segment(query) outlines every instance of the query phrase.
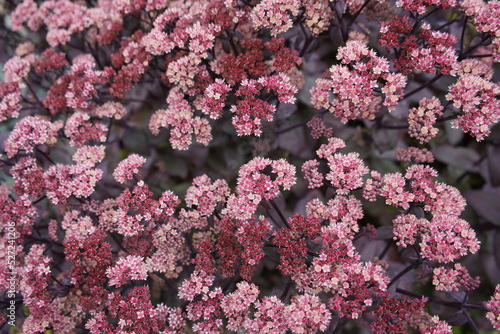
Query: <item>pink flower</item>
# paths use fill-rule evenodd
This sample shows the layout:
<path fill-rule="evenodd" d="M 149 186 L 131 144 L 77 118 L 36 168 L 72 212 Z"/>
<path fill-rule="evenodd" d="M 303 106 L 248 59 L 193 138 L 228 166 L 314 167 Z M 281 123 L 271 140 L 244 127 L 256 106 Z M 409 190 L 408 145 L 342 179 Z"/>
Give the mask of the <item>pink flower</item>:
<path fill-rule="evenodd" d="M 214 83 L 210 84 L 206 89 L 202 101 L 202 111 L 213 119 L 217 119 L 221 117 L 227 95 L 227 94 L 231 89 L 231 87 L 225 83 L 223 79 L 216 79 Z"/>
<path fill-rule="evenodd" d="M 127 111 L 124 106 L 120 103 L 116 102 L 107 102 L 100 106 L 99 106 L 92 110 L 92 114 L 100 118 L 106 117 L 111 118 L 117 119 L 117 120 L 121 119 L 126 115 Z"/>
<path fill-rule="evenodd" d="M 216 206 L 220 202 L 224 202 L 231 192 L 225 180 L 216 180 L 213 184 L 207 175 L 203 175 L 193 179 L 192 186 L 187 190 L 185 198 L 186 204 L 191 207 L 196 206 L 198 211 L 203 215 L 208 215 L 212 214 Z"/>
<path fill-rule="evenodd" d="M 323 186 L 323 179 L 324 179 L 323 175 L 319 172 L 317 168 L 320 164 L 318 160 L 312 159 L 314 160 L 309 160 L 305 162 L 302 166 L 302 172 L 304 173 L 304 177 L 308 182 L 308 188 L 311 189 L 318 188 L 322 186 Z"/>
<path fill-rule="evenodd" d="M 311 333 L 311 334 L 326 330 L 331 316 L 325 304 L 323 304 L 318 296 L 314 295 L 305 294 L 303 295 L 298 295 L 293 298 L 291 304 L 286 307 L 285 312 L 285 317 L 287 320 L 292 333 Z"/>
<path fill-rule="evenodd" d="M 100 123 L 91 123 L 89 114 L 83 112 L 77 111 L 67 119 L 64 128 L 64 133 L 70 140 L 70 145 L 80 147 L 86 142 L 95 140 L 101 142 L 105 142 L 108 129 L 104 124 Z"/>
<path fill-rule="evenodd" d="M 127 180 L 133 179 L 133 174 L 139 173 L 139 168 L 146 163 L 146 159 L 143 157 L 136 154 L 130 154 L 126 159 L 121 161 L 115 169 L 113 173 L 113 176 L 116 181 L 120 183 L 124 183 Z"/>
<path fill-rule="evenodd" d="M 370 171 L 359 157 L 359 153 L 355 152 L 352 152 L 347 154 L 336 153 L 332 156 L 328 157 L 328 164 L 330 171 L 325 178 L 335 187 L 338 194 L 346 194 L 355 189 L 362 187 L 363 183 L 362 176 Z"/>
<path fill-rule="evenodd" d="M 491 298 L 485 305 L 489 310 L 486 315 L 487 318 L 491 323 L 495 329 L 500 330 L 500 285 L 496 285 L 495 291 Z"/>
<path fill-rule="evenodd" d="M 319 117 L 313 117 L 307 124 L 307 125 L 310 129 L 311 136 L 315 139 L 319 139 L 322 135 L 328 138 L 332 136 L 333 130 L 332 128 L 327 128 L 324 123 L 322 119 Z"/>
<path fill-rule="evenodd" d="M 32 153 L 35 146 L 45 144 L 53 147 L 57 141 L 57 132 L 62 126 L 61 122 L 52 123 L 39 117 L 33 116 L 29 116 L 24 118 L 23 118 L 15 125 L 13 130 L 4 144 L 5 150 L 9 157 L 13 157 L 22 149 L 28 153 Z"/>
<path fill-rule="evenodd" d="M 207 294 L 214 281 L 215 277 L 211 275 L 208 275 L 204 272 L 194 271 L 188 279 L 184 280 L 181 285 L 178 294 L 179 298 L 189 301 L 193 300 L 195 296 L 200 295 Z"/>
<path fill-rule="evenodd" d="M 119 259 L 114 266 L 107 269 L 106 274 L 109 279 L 109 285 L 119 287 L 129 280 L 145 280 L 147 277 L 147 267 L 145 263 L 143 258 L 139 256 L 129 255 Z"/>
<path fill-rule="evenodd" d="M 433 284 L 436 288 L 436 290 L 445 291 L 458 291 L 460 287 L 462 287 L 467 290 L 472 290 L 478 287 L 480 282 L 479 277 L 473 278 L 470 275 L 467 269 L 460 264 L 455 262 L 454 268 L 446 267 L 438 267 L 433 270 Z"/>
<path fill-rule="evenodd" d="M 415 147 L 410 147 L 406 148 L 396 148 L 396 160 L 409 162 L 426 163 L 424 162 L 430 163 L 434 162 L 434 157 L 432 153 L 428 149 L 424 148 L 423 149 Z"/>
<path fill-rule="evenodd" d="M 273 160 L 257 157 L 241 167 L 239 173 L 237 191 L 239 196 L 243 196 L 253 194 L 258 195 L 267 199 L 273 199 L 279 194 L 279 187 L 283 187 L 286 190 L 290 189 L 296 182 L 295 173 L 295 167 L 287 162 L 283 159 Z M 267 166 L 271 166 L 271 173 L 274 174 L 274 180 L 269 176 L 262 172 Z"/>
<path fill-rule="evenodd" d="M 497 84 L 474 75 L 468 74 L 464 74 L 459 78 L 455 84 L 449 87 L 449 92 L 446 96 L 446 100 L 453 101 L 454 106 L 463 110 L 463 114 L 451 123 L 455 127 L 460 127 L 464 132 L 468 132 L 479 141 L 489 135 L 491 126 L 500 120 L 500 101 L 498 97 L 500 94 L 500 86 Z"/>
<path fill-rule="evenodd" d="M 410 109 L 408 117 L 409 128 L 408 131 L 410 136 L 415 138 L 422 144 L 428 142 L 438 134 L 439 129 L 434 127 L 438 116 L 443 115 L 443 108 L 438 98 L 433 97 L 429 99 L 425 98 L 419 101 L 419 107 Z"/>
<path fill-rule="evenodd" d="M 254 26 L 257 28 L 261 28 L 261 27 L 270 29 L 273 36 L 276 36 L 289 30 L 292 26 L 292 21 L 290 18 L 290 14 L 294 16 L 298 14 L 300 6 L 300 1 L 296 0 L 287 1 L 279 0 L 264 0 L 254 7 L 250 16 Z"/>

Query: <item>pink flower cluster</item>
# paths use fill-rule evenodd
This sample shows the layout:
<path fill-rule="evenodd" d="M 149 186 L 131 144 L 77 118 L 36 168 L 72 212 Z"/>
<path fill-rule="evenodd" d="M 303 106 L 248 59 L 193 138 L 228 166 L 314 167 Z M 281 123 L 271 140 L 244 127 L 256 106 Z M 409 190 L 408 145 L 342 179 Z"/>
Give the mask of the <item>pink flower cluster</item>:
<path fill-rule="evenodd" d="M 396 3 L 397 6 L 403 8 L 408 11 L 415 11 L 419 14 L 424 14 L 428 6 L 438 6 L 446 9 L 456 6 L 457 2 L 454 0 L 440 0 L 436 1 L 422 0 L 414 1 L 402 0 L 398 0 Z"/>
<path fill-rule="evenodd" d="M 196 206 L 197 211 L 201 214 L 208 216 L 212 214 L 218 203 L 224 203 L 230 192 L 229 186 L 225 180 L 219 179 L 212 183 L 210 179 L 206 174 L 193 179 L 192 186 L 187 190 L 185 198 L 186 204 L 191 207 Z"/>
<path fill-rule="evenodd" d="M 253 8 L 251 15 L 251 19 L 255 27 L 260 28 L 266 28 L 270 29 L 272 35 L 276 36 L 289 30 L 292 26 L 292 21 L 289 15 L 296 16 L 298 14 L 301 4 L 299 0 L 284 1 L 282 0 L 263 0 Z"/>
<path fill-rule="evenodd" d="M 274 76 L 262 77 L 257 80 L 250 79 L 242 81 L 240 87 L 235 94 L 243 99 L 238 101 L 230 109 L 235 115 L 232 122 L 239 136 L 254 134 L 258 136 L 262 133 L 262 127 L 261 120 L 271 121 L 276 108 L 271 104 L 255 97 L 263 90 L 274 91 L 279 101 L 283 103 L 294 103 L 297 89 L 291 82 L 287 75 L 281 73 Z"/>
<path fill-rule="evenodd" d="M 403 94 L 403 89 L 406 85 L 406 77 L 400 74 L 390 74 L 389 69 L 389 63 L 387 59 L 378 56 L 364 44 L 358 41 L 349 41 L 345 46 L 338 49 L 337 59 L 341 61 L 342 65 L 333 65 L 329 70 L 328 77 L 318 79 L 315 86 L 311 89 L 311 102 L 316 109 L 326 109 L 333 113 L 345 123 L 349 120 L 358 118 L 373 119 L 382 104 L 391 110 L 396 107 Z M 386 98 L 383 102 L 374 92 L 381 88 Z M 379 80 L 384 80 L 385 84 L 379 86 Z"/>
<path fill-rule="evenodd" d="M 410 147 L 406 148 L 396 148 L 396 160 L 409 162 L 426 163 L 430 163 L 434 162 L 434 157 L 432 153 L 428 149 L 424 148 L 423 149 L 416 147 Z"/>
<path fill-rule="evenodd" d="M 462 287 L 467 290 L 472 290 L 478 287 L 480 282 L 479 277 L 473 278 L 470 275 L 467 269 L 459 263 L 455 263 L 454 268 L 446 267 L 438 267 L 433 270 L 433 285 L 436 286 L 436 290 L 447 291 L 458 291 L 460 287 Z"/>
<path fill-rule="evenodd" d="M 192 137 L 195 136 L 197 142 L 207 146 L 211 139 L 211 127 L 207 119 L 202 118 L 198 116 L 194 116 L 194 111 L 179 89 L 172 89 L 167 98 L 168 108 L 157 110 L 152 116 L 149 123 L 149 127 L 151 132 L 156 135 L 160 133 L 160 128 L 166 128 L 171 127 L 170 134 L 170 142 L 173 148 L 181 150 L 187 150 L 192 141 Z"/>
<path fill-rule="evenodd" d="M 247 196 L 253 194 L 255 194 L 264 199 L 274 199 L 279 193 L 279 188 L 283 186 L 283 189 L 288 190 L 295 184 L 296 180 L 295 174 L 296 172 L 295 167 L 287 162 L 283 159 L 273 160 L 257 157 L 241 167 L 239 171 L 237 190 L 238 196 Z M 262 171 L 270 165 L 273 178 Z"/>
<path fill-rule="evenodd" d="M 474 230 L 472 230 L 467 222 L 455 216 L 444 214 L 434 215 L 431 221 L 424 218 L 417 218 L 413 214 L 399 215 L 393 222 L 394 226 L 394 239 L 399 240 L 398 244 L 404 247 L 415 244 L 416 240 L 420 239 L 421 256 L 436 261 L 445 263 L 454 261 L 470 253 L 476 253 L 479 249 L 479 242 L 476 237 Z"/>
<path fill-rule="evenodd" d="M 412 328 L 420 330 L 423 333 L 436 333 L 449 334 L 453 333 L 452 328 L 444 321 L 440 321 L 437 316 L 432 316 L 424 311 L 426 299 L 412 299 L 405 296 L 398 298 L 390 298 L 389 293 L 385 293 L 381 303 L 375 307 L 374 312 L 377 316 L 377 320 L 370 325 L 371 330 L 376 334 L 389 333 L 407 333 L 406 323 Z"/>
<path fill-rule="evenodd" d="M 463 111 L 458 118 L 452 122 L 453 126 L 462 128 L 463 132 L 468 132 L 480 141 L 490 134 L 490 129 L 493 124 L 497 123 L 500 118 L 500 101 L 498 97 L 500 94 L 500 86 L 479 76 L 468 74 L 461 75 L 456 83 L 449 87 L 449 92 L 446 96 L 446 100 L 453 101 L 453 105 Z"/>
<path fill-rule="evenodd" d="M 313 160 L 309 160 L 303 163 L 302 167 L 302 172 L 304 173 L 304 177 L 308 182 L 308 188 L 311 189 L 318 188 L 322 186 L 323 184 L 324 176 L 318 171 L 318 167 L 320 164 L 320 162 L 314 159 Z"/>
<path fill-rule="evenodd" d="M 127 180 L 133 179 L 133 175 L 139 173 L 139 168 L 146 163 L 146 159 L 143 157 L 136 154 L 132 154 L 120 162 L 113 172 L 113 176 L 116 181 L 120 183 L 123 183 Z"/>
<path fill-rule="evenodd" d="M 4 148 L 8 157 L 13 157 L 21 150 L 27 153 L 32 153 L 34 148 L 38 145 L 44 145 L 52 146 L 56 144 L 58 136 L 57 132 L 62 128 L 62 122 L 56 122 L 53 123 L 40 117 L 30 116 L 21 119 L 17 123 L 4 144 Z"/>
<path fill-rule="evenodd" d="M 87 113 L 77 111 L 67 119 L 64 128 L 64 135 L 70 139 L 70 145 L 79 147 L 90 141 L 105 142 L 107 138 L 106 136 L 108 131 L 107 127 L 103 124 L 99 122 L 94 123 L 90 122 L 91 116 Z"/>
<path fill-rule="evenodd" d="M 439 129 L 434 126 L 438 116 L 443 115 L 443 108 L 440 102 L 435 96 L 429 99 L 425 98 L 419 101 L 419 107 L 410 109 L 409 111 L 408 120 L 409 127 L 408 132 L 410 136 L 417 139 L 422 144 L 428 142 L 438 134 Z"/>
<path fill-rule="evenodd" d="M 449 75 L 455 75 L 459 67 L 458 57 L 453 47 L 457 42 L 457 38 L 451 34 L 434 30 L 426 23 L 422 24 L 419 37 L 424 41 L 423 45 L 419 45 L 420 41 L 415 35 L 406 36 L 414 29 L 407 16 L 394 18 L 392 21 L 385 22 L 381 25 L 379 42 L 388 50 L 393 49 L 397 50 L 398 56 L 394 63 L 395 67 L 404 74 L 420 71 L 427 73 L 436 73 L 436 71 Z M 418 5 L 419 2 L 410 2 L 414 5 Z M 425 6 L 419 8 L 425 10 Z"/>
<path fill-rule="evenodd" d="M 486 304 L 486 306 L 489 310 L 486 315 L 487 319 L 490 321 L 494 328 L 500 330 L 500 285 L 497 285 L 494 293 L 491 298 Z"/>
<path fill-rule="evenodd" d="M 144 260 L 141 256 L 128 255 L 128 256 L 120 258 L 117 262 L 113 267 L 109 267 L 106 271 L 107 276 L 109 279 L 109 285 L 119 287 L 129 280 L 145 280 L 147 277 L 147 273 L 148 269 L 146 263 L 145 265 Z"/>
<path fill-rule="evenodd" d="M 323 136 L 328 138 L 332 136 L 333 133 L 333 129 L 331 128 L 326 127 L 323 121 L 320 117 L 313 117 L 307 124 L 311 131 L 311 135 L 314 139 L 318 139 Z"/>
<path fill-rule="evenodd" d="M 71 165 L 55 164 L 48 168 L 43 175 L 45 195 L 50 199 L 53 204 L 65 204 L 70 196 L 75 196 L 76 198 L 89 197 L 94 191 L 95 184 L 103 177 L 103 171 L 93 167 L 92 163 L 87 162 L 79 164 Z"/>

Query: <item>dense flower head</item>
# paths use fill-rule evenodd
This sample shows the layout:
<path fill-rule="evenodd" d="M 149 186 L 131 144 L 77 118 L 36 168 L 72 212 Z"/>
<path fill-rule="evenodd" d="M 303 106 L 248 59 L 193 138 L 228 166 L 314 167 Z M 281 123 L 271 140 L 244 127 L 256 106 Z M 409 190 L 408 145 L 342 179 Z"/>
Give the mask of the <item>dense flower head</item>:
<path fill-rule="evenodd" d="M 221 304 L 221 308 L 229 319 L 228 328 L 237 331 L 243 326 L 243 322 L 249 310 L 249 306 L 258 299 L 259 292 L 259 288 L 254 284 L 243 281 L 236 284 L 237 290 L 223 297 Z"/>
<path fill-rule="evenodd" d="M 29 61 L 24 58 L 18 56 L 14 56 L 16 57 L 11 58 L 5 63 L 3 68 L 4 74 L 4 81 L 7 83 L 21 83 L 25 79 L 26 79 L 28 74 L 30 70 L 30 65 Z"/>
<path fill-rule="evenodd" d="M 404 209 L 408 209 L 410 204 L 415 198 L 413 194 L 405 189 L 406 187 L 406 180 L 401 173 L 390 173 L 385 175 L 384 175 L 381 181 L 381 186 L 379 189 L 379 194 L 386 198 L 386 204 L 390 205 L 399 206 Z"/>
<path fill-rule="evenodd" d="M 441 215 L 435 215 L 431 221 L 426 223 L 424 227 L 424 233 L 420 244 L 422 256 L 441 262 L 450 262 L 458 259 L 470 253 L 476 253 L 479 249 L 479 242 L 476 237 L 476 233 L 471 228 L 467 222 L 456 217 L 443 214 Z"/>
<path fill-rule="evenodd" d="M 490 300 L 486 303 L 486 307 L 488 307 L 489 311 L 486 315 L 487 318 L 491 323 L 495 329 L 500 329 L 500 285 L 497 285 L 493 295 L 492 296 Z"/>
<path fill-rule="evenodd" d="M 133 179 L 133 174 L 140 173 L 138 168 L 146 163 L 146 159 L 143 157 L 136 154 L 132 154 L 120 162 L 113 172 L 113 176 L 118 183 L 123 183 L 127 180 Z"/>
<path fill-rule="evenodd" d="M 284 274 L 292 276 L 305 271 L 308 248 L 307 247 L 307 238 L 314 240 L 320 236 L 320 219 L 313 216 L 305 217 L 295 213 L 288 221 L 290 228 L 281 229 L 275 233 L 273 242 L 278 246 L 278 251 L 280 255 L 280 263 L 278 267 Z"/>
<path fill-rule="evenodd" d="M 14 200 L 6 196 L 0 196 L 0 217 L 5 222 L 2 228 L 4 235 L 17 238 L 22 239 L 23 234 L 31 234 L 34 222 L 38 215 L 36 207 L 32 205 L 30 198 L 27 194 L 24 194 L 19 196 Z M 11 227 L 6 224 L 11 222 L 16 222 L 15 231 Z"/>
<path fill-rule="evenodd" d="M 178 294 L 180 298 L 185 300 L 192 301 L 196 295 L 204 294 L 208 292 L 213 282 L 215 277 L 211 275 L 208 275 L 204 272 L 198 272 L 196 271 L 191 274 L 191 276 L 183 282 L 179 289 Z"/>
<path fill-rule="evenodd" d="M 223 109 L 225 105 L 225 101 L 228 93 L 231 89 L 231 87 L 225 83 L 223 79 L 216 79 L 215 82 L 207 86 L 202 102 L 202 111 L 208 115 L 213 119 L 220 118 Z"/>
<path fill-rule="evenodd" d="M 444 213 L 457 216 L 465 209 L 466 202 L 464 197 L 460 193 L 457 188 L 448 185 L 431 179 L 439 174 L 430 166 L 420 165 L 414 165 L 408 168 L 405 174 L 405 178 L 409 180 L 411 192 L 415 197 L 415 201 L 422 202 L 424 203 L 424 210 L 436 214 Z"/>
<path fill-rule="evenodd" d="M 457 2 L 454 0 L 430 1 L 426 0 L 412 1 L 404 0 L 400 0 L 396 2 L 397 6 L 403 8 L 408 11 L 415 11 L 419 14 L 424 14 L 428 6 L 435 5 L 444 8 L 450 8 L 456 5 Z"/>
<path fill-rule="evenodd" d="M 22 85 L 14 82 L 10 83 L 6 83 L 2 81 L 0 84 L 0 121 L 5 121 L 8 117 L 17 118 L 22 107 L 20 103 L 22 99 L 21 97 Z"/>
<path fill-rule="evenodd" d="M 108 268 L 106 271 L 107 276 L 109 279 L 109 285 L 119 287 L 129 280 L 145 280 L 147 276 L 147 267 L 142 258 L 143 257 L 130 255 L 125 257 L 120 258 L 113 267 Z"/>
<path fill-rule="evenodd" d="M 481 1 L 464 1 L 460 3 L 460 5 L 467 15 L 471 16 L 478 30 L 492 35 L 498 37 L 499 37 L 500 33 L 500 24 L 497 19 L 500 12 L 500 6 L 498 1 L 485 2 Z"/>
<path fill-rule="evenodd" d="M 332 136 L 333 132 L 333 129 L 331 128 L 326 127 L 323 121 L 320 117 L 313 117 L 307 124 L 307 125 L 310 129 L 310 133 L 311 135 L 314 139 L 318 139 L 323 136 L 328 138 Z"/>
<path fill-rule="evenodd" d="M 446 96 L 446 100 L 453 101 L 454 107 L 461 108 L 462 112 L 458 118 L 452 122 L 453 126 L 462 128 L 463 132 L 468 132 L 479 141 L 483 140 L 487 136 L 489 135 L 491 126 L 500 120 L 500 101 L 498 97 L 500 94 L 500 88 L 497 84 L 475 75 L 469 74 L 465 74 L 458 78 L 456 83 L 449 87 L 449 92 Z"/>
<path fill-rule="evenodd" d="M 482 77 L 487 80 L 492 80 L 494 72 L 490 65 L 486 62 L 478 59 L 463 59 L 459 64 L 459 68 L 457 74 L 460 76 L 467 74 L 469 74 Z"/>
<path fill-rule="evenodd" d="M 451 75 L 455 75 L 460 66 L 458 61 L 458 57 L 452 45 L 457 44 L 457 39 L 454 35 L 444 32 L 433 30 L 429 24 L 425 23 L 421 25 L 418 37 L 414 35 L 407 36 L 410 31 L 415 30 L 415 26 L 418 26 L 418 22 L 412 23 L 407 16 L 402 16 L 386 22 L 382 23 L 380 31 L 381 32 L 379 41 L 387 50 L 394 49 L 398 56 L 394 61 L 395 68 L 404 74 L 408 74 L 414 72 L 436 73 L 438 71 L 443 74 Z M 412 6 L 420 3 L 418 2 L 411 2 Z M 425 6 L 419 8 L 425 11 Z M 425 41 L 425 43 L 420 43 L 420 41 Z"/>
<path fill-rule="evenodd" d="M 254 314 L 253 318 L 247 318 L 242 326 L 248 333 L 255 334 L 264 332 L 273 333 L 285 333 L 288 328 L 288 322 L 284 315 L 284 313 L 286 306 L 279 298 L 273 295 L 264 297 L 256 302 L 255 305 L 256 310 Z"/>
<path fill-rule="evenodd" d="M 434 157 L 432 153 L 428 149 L 424 148 L 412 147 L 406 148 L 396 148 L 396 160 L 409 162 L 426 163 L 430 163 L 434 162 Z"/>
<path fill-rule="evenodd" d="M 433 273 L 433 285 L 436 286 L 436 290 L 447 291 L 458 291 L 460 287 L 462 287 L 467 290 L 472 290 L 478 287 L 480 282 L 479 277 L 473 278 L 470 275 L 467 268 L 456 262 L 453 268 L 449 267 L 440 267 L 434 268 Z"/>
<path fill-rule="evenodd" d="M 11 168 L 10 172 L 12 176 L 15 181 L 14 186 L 18 195 L 26 194 L 30 196 L 37 196 L 41 195 L 43 188 L 43 169 L 39 166 L 34 158 L 28 157 L 23 157 Z"/>
<path fill-rule="evenodd" d="M 83 146 L 79 147 L 73 155 L 71 159 L 77 163 L 89 163 L 95 165 L 99 163 L 104 159 L 105 155 L 105 145 L 98 145 L 96 146 Z"/>
<path fill-rule="evenodd" d="M 48 290 L 47 291 L 48 280 L 51 273 L 50 264 L 52 261 L 49 256 L 44 255 L 44 245 L 33 245 L 29 250 L 24 259 L 25 263 L 20 274 L 19 290 L 23 295 L 24 303 L 31 308 L 30 316 L 33 320 L 41 317 L 44 313 L 43 309 L 49 305 L 51 301 L 51 297 Z M 38 326 L 43 330 L 45 326 Z"/>
<path fill-rule="evenodd" d="M 61 122 L 57 122 L 53 123 L 40 117 L 30 116 L 21 119 L 15 126 L 9 137 L 4 144 L 5 151 L 9 157 L 13 157 L 21 150 L 27 153 L 32 153 L 34 148 L 38 145 L 46 145 L 53 146 L 57 141 L 57 132 L 62 126 Z"/>
<path fill-rule="evenodd" d="M 337 59 L 341 61 L 341 65 L 333 65 L 329 70 L 327 77 L 318 79 L 315 86 L 311 90 L 311 102 L 316 109 L 326 109 L 335 114 L 344 123 L 351 119 L 362 118 L 372 120 L 382 104 L 392 111 L 398 105 L 399 100 L 403 97 L 403 89 L 406 85 L 406 76 L 389 72 L 389 61 L 385 58 L 378 56 L 361 41 L 351 40 L 338 50 Z M 380 89 L 385 95 L 385 101 L 373 92 Z"/>
<path fill-rule="evenodd" d="M 153 114 L 149 122 L 149 130 L 155 135 L 159 134 L 161 128 L 170 128 L 170 142 L 173 148 L 181 150 L 187 150 L 192 142 L 193 135 L 197 142 L 207 146 L 212 138 L 211 131 L 211 127 L 207 119 L 195 116 L 192 108 L 188 102 L 184 97 L 180 90 L 176 89 L 172 89 L 167 98 L 167 102 L 169 105 L 167 109 L 159 109 Z"/>
<path fill-rule="evenodd" d="M 247 280 L 251 280 L 252 277 L 259 262 L 264 256 L 263 247 L 264 239 L 270 231 L 270 223 L 262 217 L 254 221 L 243 221 L 235 233 L 238 241 L 241 245 L 243 249 L 240 256 L 242 263 L 240 270 L 241 277 Z"/>
<path fill-rule="evenodd" d="M 300 1 L 296 0 L 289 1 L 275 0 L 264 0 L 254 7 L 251 13 L 251 18 L 255 27 L 260 28 L 266 28 L 270 29 L 273 36 L 283 33 L 290 29 L 292 26 L 292 21 L 289 15 L 295 16 L 298 14 L 300 7 Z"/>
<path fill-rule="evenodd" d="M 412 328 L 417 329 L 425 333 L 436 333 L 451 334 L 453 329 L 444 321 L 440 321 L 437 315 L 433 317 L 424 311 L 425 304 L 427 300 L 426 298 L 418 299 L 405 296 L 389 298 L 389 292 L 382 295 L 383 301 L 375 307 L 374 312 L 378 319 L 371 323 L 370 327 L 373 332 L 378 334 L 390 332 L 391 333 L 406 333 L 407 329 L 406 324 Z"/>
<path fill-rule="evenodd" d="M 66 203 L 70 196 L 74 196 L 78 198 L 87 197 L 91 195 L 94 191 L 97 181 L 101 179 L 103 175 L 103 171 L 101 169 L 93 168 L 93 164 L 87 162 L 82 164 L 70 165 L 56 164 L 52 166 L 44 172 L 43 177 L 45 194 L 50 199 L 53 204 Z"/>
<path fill-rule="evenodd" d="M 333 137 L 335 138 L 329 138 L 327 143 L 326 144 L 322 144 L 318 150 L 316 152 L 319 158 L 326 159 L 328 160 L 331 156 L 332 157 L 335 152 L 339 149 L 346 147 L 346 143 L 342 139 Z"/>
<path fill-rule="evenodd" d="M 309 29 L 312 35 L 318 36 L 322 32 L 328 30 L 330 23 L 326 18 L 333 14 L 331 9 L 329 6 L 328 1 L 304 0 L 302 3 L 304 7 L 305 11 L 305 23 Z"/>
<path fill-rule="evenodd" d="M 285 309 L 285 316 L 288 320 L 289 326 L 293 334 L 294 333 L 315 333 L 319 330 L 323 331 L 327 328 L 330 318 L 330 313 L 325 304 L 323 304 L 318 296 L 314 295 L 305 294 L 303 295 L 297 295 Z"/>
<path fill-rule="evenodd" d="M 214 210 L 216 206 L 219 202 L 225 202 L 226 198 L 229 196 L 230 190 L 226 181 L 221 179 L 217 180 L 212 183 L 210 179 L 206 174 L 193 179 L 193 185 L 187 190 L 185 198 L 186 204 L 192 207 L 196 206 L 199 212 L 204 215 L 210 215 Z"/>
<path fill-rule="evenodd" d="M 417 218 L 414 214 L 399 215 L 394 221 L 394 239 L 398 240 L 398 244 L 404 247 L 415 244 L 418 239 L 422 256 L 432 260 L 445 263 L 454 261 L 470 253 L 476 253 L 479 249 L 479 242 L 473 229 L 472 230 L 467 222 L 455 216 L 444 214 L 434 215 L 431 221 L 424 218 Z"/>
<path fill-rule="evenodd" d="M 397 240 L 397 246 L 408 247 L 408 245 L 414 245 L 418 236 L 419 231 L 421 230 L 426 223 L 425 218 L 419 218 L 412 214 L 406 214 L 402 215 L 398 215 L 392 222 L 394 227 L 393 230 L 394 240 Z"/>
<path fill-rule="evenodd" d="M 360 188 L 363 184 L 363 175 L 368 173 L 368 168 L 359 157 L 359 153 L 355 152 L 352 152 L 347 154 L 335 153 L 333 156 L 327 157 L 330 170 L 324 178 L 329 181 L 336 190 L 337 194 L 346 194 L 355 189 Z"/>
<path fill-rule="evenodd" d="M 239 88 L 236 92 L 236 95 L 242 97 L 242 100 L 238 100 L 230 109 L 235 115 L 232 122 L 239 136 L 254 134 L 258 136 L 262 133 L 262 127 L 261 120 L 265 120 L 269 121 L 273 120 L 273 115 L 276 110 L 276 106 L 260 99 L 258 97 L 262 90 L 271 91 L 275 93 L 278 100 L 283 103 L 295 103 L 295 95 L 297 88 L 292 84 L 290 78 L 281 72 L 280 74 L 271 76 L 261 77 L 257 80 L 250 79 L 246 79 L 242 81 Z"/>
<path fill-rule="evenodd" d="M 81 111 L 77 111 L 67 119 L 64 128 L 64 133 L 70 140 L 71 145 L 79 147 L 85 144 L 86 142 L 91 141 L 105 142 L 108 129 L 104 124 L 96 122 L 92 124 L 90 115 Z"/>
<path fill-rule="evenodd" d="M 117 120 L 121 119 L 126 115 L 127 111 L 124 106 L 120 103 L 116 102 L 107 102 L 100 106 L 99 106 L 92 110 L 92 114 L 97 117 L 101 118 L 105 117 L 117 119 Z"/>
<path fill-rule="evenodd" d="M 68 63 L 63 52 L 59 53 L 52 49 L 47 49 L 41 54 L 41 58 L 36 61 L 34 65 L 36 73 L 43 73 L 57 69 L 61 68 L 67 65 Z"/>
<path fill-rule="evenodd" d="M 273 160 L 257 157 L 241 167 L 239 173 L 237 191 L 239 196 L 244 196 L 254 194 L 266 199 L 273 199 L 279 194 L 279 187 L 283 187 L 287 191 L 294 185 L 296 180 L 295 175 L 295 167 L 287 162 L 283 159 L 277 160 Z M 273 178 L 262 171 L 270 165 Z"/>
<path fill-rule="evenodd" d="M 308 188 L 312 189 L 321 187 L 323 184 L 324 177 L 317 169 L 320 164 L 316 159 L 305 161 L 301 168 L 303 173 L 304 173 L 304 177 L 308 182 Z"/>

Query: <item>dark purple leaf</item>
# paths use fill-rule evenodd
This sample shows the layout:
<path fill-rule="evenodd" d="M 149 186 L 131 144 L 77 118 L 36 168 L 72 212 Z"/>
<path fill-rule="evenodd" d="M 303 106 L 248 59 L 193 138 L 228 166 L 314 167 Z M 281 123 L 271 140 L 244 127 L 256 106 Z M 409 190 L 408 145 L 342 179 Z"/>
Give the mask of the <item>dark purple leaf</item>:
<path fill-rule="evenodd" d="M 495 187 L 496 187 L 500 186 L 500 147 L 494 146 L 496 147 L 490 147 L 488 150 L 487 162 L 488 166 L 488 172 L 489 170 L 491 184 Z"/>
<path fill-rule="evenodd" d="M 391 226 L 384 226 L 377 228 L 377 233 L 375 237 L 376 240 L 381 240 L 392 239 L 393 237 L 393 227 Z"/>
<path fill-rule="evenodd" d="M 480 155 L 472 148 L 455 147 L 448 145 L 443 145 L 436 147 L 433 151 L 435 158 L 439 161 L 460 169 L 474 172 L 478 170 L 477 163 L 480 159 Z"/>
<path fill-rule="evenodd" d="M 468 320 L 463 310 L 462 310 L 453 314 L 446 318 L 446 321 L 449 325 L 454 326 L 461 326 L 465 324 Z"/>
<path fill-rule="evenodd" d="M 402 256 L 413 260 L 417 260 L 419 257 L 417 253 L 414 248 L 408 248 L 410 249 L 406 249 L 402 254 Z"/>
<path fill-rule="evenodd" d="M 497 230 L 495 233 L 493 244 L 493 249 L 494 257 L 498 268 L 500 271 L 500 230 Z"/>
<path fill-rule="evenodd" d="M 462 303 L 466 301 L 466 292 L 462 290 L 458 290 L 460 291 L 448 291 L 447 294 L 451 297 L 457 301 Z"/>
<path fill-rule="evenodd" d="M 490 222 L 500 226 L 500 194 L 493 192 L 482 190 L 473 190 L 471 191 L 467 191 L 464 195 L 466 199 L 468 204 L 472 206 L 478 215 L 479 215 Z"/>

